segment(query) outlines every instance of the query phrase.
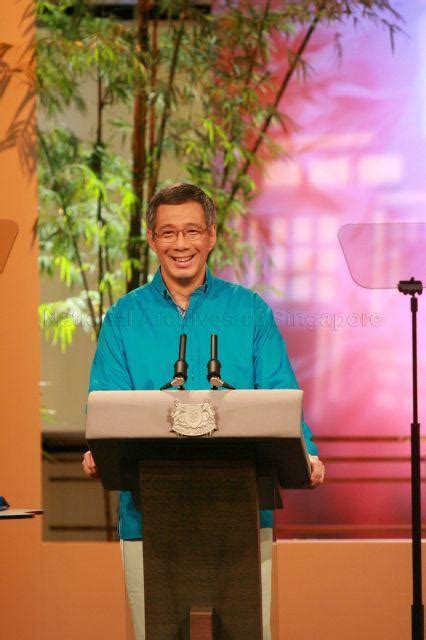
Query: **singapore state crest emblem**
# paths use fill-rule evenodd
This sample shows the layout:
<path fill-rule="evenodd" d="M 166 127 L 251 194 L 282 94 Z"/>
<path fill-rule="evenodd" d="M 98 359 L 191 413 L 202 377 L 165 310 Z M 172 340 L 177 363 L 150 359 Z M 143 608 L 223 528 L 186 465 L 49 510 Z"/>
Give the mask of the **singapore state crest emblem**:
<path fill-rule="evenodd" d="M 175 400 L 170 412 L 172 423 L 170 430 L 181 436 L 211 436 L 214 431 L 218 429 L 215 418 L 215 412 L 209 400 L 196 404 L 186 404 L 179 401 Z"/>

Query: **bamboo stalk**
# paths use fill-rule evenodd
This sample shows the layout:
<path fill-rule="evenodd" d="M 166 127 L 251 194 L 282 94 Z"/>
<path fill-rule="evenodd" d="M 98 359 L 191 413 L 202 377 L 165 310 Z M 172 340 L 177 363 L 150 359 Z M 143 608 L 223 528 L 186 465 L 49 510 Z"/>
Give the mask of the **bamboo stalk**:
<path fill-rule="evenodd" d="M 144 185 L 146 174 L 146 147 L 147 121 L 147 92 L 143 81 L 137 73 L 134 106 L 133 158 L 133 185 L 135 200 L 130 218 L 128 245 L 127 251 L 130 262 L 131 275 L 127 285 L 128 292 L 136 288 L 140 285 L 142 269 L 141 264 L 143 242 L 141 234 L 142 228 L 142 210 L 144 198 Z M 139 62 L 142 66 L 144 52 L 148 52 L 149 44 L 147 22 L 147 14 L 150 4 L 149 0 L 138 0 L 137 23 L 137 49 Z"/>
<path fill-rule="evenodd" d="M 150 104 L 150 115 L 149 119 L 150 123 L 149 148 L 150 162 L 149 183 L 148 190 L 148 200 L 152 198 L 154 194 L 155 185 L 154 182 L 154 168 L 153 164 L 155 149 L 155 138 L 156 106 L 155 99 Z M 152 96 L 156 95 L 157 76 L 158 54 L 158 14 L 155 12 L 152 29 L 152 51 L 151 68 L 150 87 Z"/>
<path fill-rule="evenodd" d="M 250 150 L 250 157 L 246 158 L 245 162 L 236 177 L 232 186 L 226 206 L 230 206 L 241 187 L 241 180 L 247 173 L 253 162 L 253 159 L 262 143 L 267 132 L 281 100 L 287 88 L 297 66 L 317 26 L 319 22 L 319 15 L 317 14 L 311 23 L 295 54 L 283 79 L 268 114 L 264 119 L 258 135 Z"/>
<path fill-rule="evenodd" d="M 257 55 L 262 37 L 265 27 L 266 20 L 269 14 L 271 4 L 271 0 L 267 0 L 263 11 L 262 18 L 260 22 L 256 37 L 256 41 L 252 50 L 244 80 L 242 93 L 249 87 L 250 80 L 256 61 Z M 224 169 L 221 182 L 221 188 L 224 189 L 229 175 L 229 165 L 224 165 Z M 234 128 L 236 115 L 234 117 L 230 129 L 231 135 L 230 140 L 231 144 L 235 142 Z"/>
<path fill-rule="evenodd" d="M 103 119 L 102 121 L 103 111 L 102 84 L 102 79 L 98 68 L 97 81 L 97 128 L 94 158 L 94 170 L 99 180 L 102 178 L 102 161 L 100 155 L 100 150 L 103 138 L 102 131 Z M 102 246 L 98 239 L 98 280 L 99 302 L 99 325 L 102 325 L 103 309 L 103 293 L 101 290 L 101 285 L 103 278 L 104 270 Z M 97 201 L 97 216 L 98 232 L 104 224 L 102 213 L 102 195 L 99 190 Z"/>
<path fill-rule="evenodd" d="M 180 25 L 178 29 L 175 29 L 174 38 L 174 42 L 172 58 L 169 69 L 169 73 L 163 111 L 161 117 L 157 139 L 154 167 L 153 180 L 153 191 L 155 190 L 158 182 L 159 171 L 162 152 L 165 134 L 166 126 L 169 115 L 171 104 L 171 99 L 178 63 L 180 48 L 184 31 L 187 14 L 187 10 L 188 2 L 186 2 L 180 14 Z"/>

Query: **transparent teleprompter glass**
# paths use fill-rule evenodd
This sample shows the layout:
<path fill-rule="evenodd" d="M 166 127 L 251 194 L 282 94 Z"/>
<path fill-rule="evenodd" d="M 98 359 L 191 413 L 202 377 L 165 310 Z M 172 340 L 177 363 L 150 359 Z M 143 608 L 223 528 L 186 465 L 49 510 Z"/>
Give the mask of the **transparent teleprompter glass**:
<path fill-rule="evenodd" d="M 376 289 L 385 289 L 398 288 L 399 281 L 407 281 L 413 278 L 426 284 L 426 223 L 420 222 L 396 223 L 368 223 L 346 224 L 339 229 L 338 236 L 352 279 L 359 285 L 365 288 Z"/>

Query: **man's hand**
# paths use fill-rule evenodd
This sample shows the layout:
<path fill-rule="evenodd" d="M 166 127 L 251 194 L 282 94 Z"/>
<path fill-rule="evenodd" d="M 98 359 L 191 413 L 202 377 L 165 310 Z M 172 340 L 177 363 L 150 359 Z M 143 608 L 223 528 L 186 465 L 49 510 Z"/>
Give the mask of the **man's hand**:
<path fill-rule="evenodd" d="M 83 457 L 82 466 L 83 470 L 89 477 L 94 478 L 99 478 L 99 476 L 97 468 L 91 452 L 92 451 L 87 451 Z"/>
<path fill-rule="evenodd" d="M 309 455 L 310 464 L 311 466 L 311 470 L 310 483 L 311 487 L 315 487 L 323 483 L 325 473 L 325 469 L 324 465 L 318 457 L 314 455 Z"/>

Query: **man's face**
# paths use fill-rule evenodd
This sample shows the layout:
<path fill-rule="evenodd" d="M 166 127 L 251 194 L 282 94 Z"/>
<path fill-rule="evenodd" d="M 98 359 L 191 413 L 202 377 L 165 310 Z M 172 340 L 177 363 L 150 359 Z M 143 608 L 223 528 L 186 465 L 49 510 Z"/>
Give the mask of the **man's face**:
<path fill-rule="evenodd" d="M 181 285 L 196 283 L 203 277 L 207 258 L 216 241 L 216 230 L 214 224 L 207 230 L 203 208 L 198 202 L 190 201 L 176 205 L 160 205 L 157 210 L 155 227 L 153 231 L 148 230 L 148 240 L 151 248 L 157 254 L 161 267 L 163 278 Z M 197 236 L 197 230 L 199 236 L 192 240 L 191 235 Z"/>

